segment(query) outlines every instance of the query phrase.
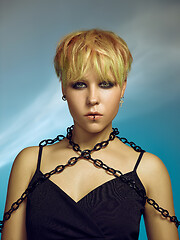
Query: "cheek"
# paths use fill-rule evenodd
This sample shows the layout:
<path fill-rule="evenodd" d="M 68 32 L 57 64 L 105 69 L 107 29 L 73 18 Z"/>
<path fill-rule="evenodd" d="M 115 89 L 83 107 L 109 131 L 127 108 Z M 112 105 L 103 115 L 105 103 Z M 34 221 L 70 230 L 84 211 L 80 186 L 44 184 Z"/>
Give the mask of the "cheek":
<path fill-rule="evenodd" d="M 108 94 L 107 98 L 106 99 L 106 104 L 110 105 L 114 107 L 118 107 L 119 106 L 120 98 L 121 96 L 120 91 L 113 91 L 112 93 Z"/>
<path fill-rule="evenodd" d="M 106 110 L 107 111 L 110 113 L 108 114 L 114 118 L 118 112 L 119 108 L 120 99 L 120 95 L 119 91 L 117 92 L 113 92 L 113 94 L 112 94 L 107 98 L 105 106 Z"/>
<path fill-rule="evenodd" d="M 79 97 L 75 96 L 72 97 L 71 95 L 71 98 L 68 99 L 67 97 L 67 101 L 69 110 L 70 113 L 73 118 L 76 118 L 76 116 L 81 115 L 82 108 L 83 108 L 82 104 L 83 104 Z"/>
<path fill-rule="evenodd" d="M 76 105 L 75 102 L 77 101 L 67 101 L 68 103 L 68 107 L 70 112 L 72 116 L 74 116 L 78 110 Z"/>

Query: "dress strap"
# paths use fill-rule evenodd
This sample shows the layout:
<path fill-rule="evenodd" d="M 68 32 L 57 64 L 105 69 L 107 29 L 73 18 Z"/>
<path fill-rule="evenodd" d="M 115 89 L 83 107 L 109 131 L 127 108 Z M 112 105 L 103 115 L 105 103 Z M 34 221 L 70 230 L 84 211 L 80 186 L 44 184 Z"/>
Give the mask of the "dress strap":
<path fill-rule="evenodd" d="M 37 170 L 40 170 L 41 158 L 42 154 L 43 146 L 40 145 L 39 148 L 38 161 L 37 166 Z"/>
<path fill-rule="evenodd" d="M 140 153 L 136 163 L 133 171 L 136 171 L 139 164 L 145 151 L 143 149 Z"/>

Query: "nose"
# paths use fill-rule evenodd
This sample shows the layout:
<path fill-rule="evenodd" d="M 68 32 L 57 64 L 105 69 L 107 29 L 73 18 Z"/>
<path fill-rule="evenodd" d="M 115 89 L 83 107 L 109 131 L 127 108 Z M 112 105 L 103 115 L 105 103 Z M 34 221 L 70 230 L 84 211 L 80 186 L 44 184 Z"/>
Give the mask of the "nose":
<path fill-rule="evenodd" d="M 90 87 L 88 92 L 87 95 L 87 104 L 90 105 L 95 105 L 99 104 L 99 97 L 98 88 L 97 90 L 96 86 L 91 86 L 93 87 Z"/>

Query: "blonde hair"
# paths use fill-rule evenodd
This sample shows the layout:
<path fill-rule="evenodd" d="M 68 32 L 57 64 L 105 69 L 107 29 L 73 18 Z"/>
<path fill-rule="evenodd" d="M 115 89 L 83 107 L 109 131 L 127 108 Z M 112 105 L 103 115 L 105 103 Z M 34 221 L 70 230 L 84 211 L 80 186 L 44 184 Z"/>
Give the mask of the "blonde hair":
<path fill-rule="evenodd" d="M 58 44 L 56 50 L 56 54 L 54 58 L 54 65 L 57 76 L 61 78 L 65 87 L 68 81 L 76 81 L 84 76 L 87 70 L 92 68 L 96 70 L 101 80 L 106 81 L 113 81 L 121 86 L 123 82 L 127 79 L 127 76 L 131 68 L 131 64 L 133 59 L 131 54 L 125 41 L 114 33 L 110 31 L 106 31 L 99 29 L 91 29 L 89 30 L 79 31 L 71 33 L 65 36 Z"/>

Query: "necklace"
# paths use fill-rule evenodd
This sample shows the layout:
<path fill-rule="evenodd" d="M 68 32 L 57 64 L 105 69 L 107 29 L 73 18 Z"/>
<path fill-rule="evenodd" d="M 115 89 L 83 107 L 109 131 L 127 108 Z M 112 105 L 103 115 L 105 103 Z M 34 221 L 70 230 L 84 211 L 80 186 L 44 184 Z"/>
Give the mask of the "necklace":
<path fill-rule="evenodd" d="M 97 151 L 101 150 L 101 149 L 106 147 L 109 143 L 109 142 L 114 140 L 117 134 L 118 136 L 119 132 L 117 128 L 113 128 L 113 130 L 110 134 L 108 140 L 104 141 L 101 142 L 96 144 L 91 150 L 87 149 L 86 149 L 82 151 L 80 148 L 80 146 L 72 141 L 72 131 L 74 126 L 72 124 L 72 126 L 67 128 L 67 133 L 66 137 L 69 141 L 69 144 L 72 146 L 73 150 L 80 153 L 80 157 L 87 159 L 90 159 L 91 158 L 91 154 L 93 151 Z"/>
<path fill-rule="evenodd" d="M 10 218 L 12 213 L 13 212 L 18 209 L 20 204 L 33 192 L 36 187 L 49 178 L 54 174 L 62 172 L 67 166 L 71 166 L 75 165 L 80 158 L 86 159 L 92 162 L 96 166 L 103 169 L 109 173 L 120 179 L 123 183 L 127 184 L 130 188 L 136 191 L 140 197 L 142 197 L 146 202 L 152 206 L 166 218 L 175 223 L 176 227 L 178 228 L 180 224 L 176 216 L 170 216 L 169 212 L 161 207 L 152 199 L 147 197 L 145 192 L 137 186 L 134 180 L 128 179 L 123 175 L 121 171 L 113 169 L 105 164 L 102 160 L 98 159 L 93 159 L 90 154 L 94 151 L 98 151 L 104 148 L 108 145 L 110 141 L 113 141 L 116 137 L 125 144 L 129 144 L 135 151 L 140 152 L 146 152 L 143 150 L 133 142 L 128 142 L 127 138 L 121 138 L 117 136 L 119 132 L 117 128 L 113 128 L 113 130 L 110 134 L 108 140 L 97 143 L 90 151 L 89 149 L 81 150 L 79 145 L 72 141 L 72 131 L 74 126 L 73 125 L 67 128 L 67 133 L 66 138 L 68 139 L 70 144 L 75 152 L 79 152 L 81 154 L 77 157 L 73 157 L 68 160 L 67 164 L 63 165 L 59 165 L 54 169 L 49 172 L 45 173 L 42 177 L 38 178 L 34 183 L 28 186 L 28 187 L 18 200 L 12 204 L 10 210 L 5 213 L 2 221 L 0 221 L 0 232 L 1 234 L 4 224 L 4 222 Z M 65 138 L 63 135 L 59 135 L 53 139 L 44 140 L 39 143 L 40 151 L 42 151 L 42 148 L 48 144 L 52 144 Z"/>

